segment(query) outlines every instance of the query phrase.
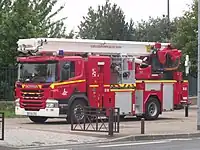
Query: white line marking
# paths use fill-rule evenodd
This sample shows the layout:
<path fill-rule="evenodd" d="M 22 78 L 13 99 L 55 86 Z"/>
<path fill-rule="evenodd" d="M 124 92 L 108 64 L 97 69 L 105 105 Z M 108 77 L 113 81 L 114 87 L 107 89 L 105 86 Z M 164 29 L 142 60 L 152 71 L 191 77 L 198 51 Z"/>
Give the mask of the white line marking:
<path fill-rule="evenodd" d="M 42 147 L 40 148 L 35 148 L 23 149 L 24 150 L 45 150 L 49 148 L 47 147 Z M 72 148 L 68 149 L 62 149 L 56 148 L 58 149 L 54 148 L 51 150 L 72 150 Z"/>
<path fill-rule="evenodd" d="M 54 149 L 57 150 L 73 150 L 71 149 Z"/>
<path fill-rule="evenodd" d="M 120 144 L 106 145 L 98 146 L 96 147 L 102 148 L 115 147 L 129 146 L 142 145 L 155 144 L 164 143 L 171 142 L 168 140 L 162 140 L 164 141 L 160 141 L 148 142 L 134 143 Z"/>
<path fill-rule="evenodd" d="M 191 138 L 187 138 L 189 139 L 185 138 L 181 139 L 182 138 L 178 139 L 168 139 L 171 141 L 188 141 L 193 139 Z"/>
<path fill-rule="evenodd" d="M 174 141 L 184 141 L 193 140 L 190 138 L 191 139 L 186 139 L 182 138 L 184 139 L 168 139 L 160 141 L 146 142 L 133 143 L 119 144 L 108 145 L 96 146 L 99 147 L 103 148 L 110 147 L 115 147 L 128 146 L 143 145 L 153 144 L 166 143 Z"/>

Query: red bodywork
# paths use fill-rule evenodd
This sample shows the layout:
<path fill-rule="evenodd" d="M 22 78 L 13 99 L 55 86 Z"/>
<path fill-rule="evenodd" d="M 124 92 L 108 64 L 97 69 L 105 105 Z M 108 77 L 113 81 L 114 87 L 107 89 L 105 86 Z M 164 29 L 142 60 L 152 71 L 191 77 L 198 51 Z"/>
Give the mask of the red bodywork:
<path fill-rule="evenodd" d="M 110 82 L 113 77 L 110 70 L 111 58 L 106 56 L 88 56 L 87 58 L 83 58 L 79 56 L 32 56 L 28 57 L 24 57 L 18 58 L 18 62 L 45 62 L 51 60 L 58 61 L 57 65 L 58 77 L 58 81 L 54 83 L 24 83 L 16 82 L 15 88 L 16 98 L 20 98 L 20 107 L 26 110 L 34 110 L 45 109 L 47 99 L 56 99 L 60 101 L 64 101 L 68 100 L 76 94 L 82 94 L 88 98 L 88 104 L 92 107 L 104 107 L 108 108 L 116 106 L 116 93 L 110 90 Z M 179 68 L 181 54 L 179 50 L 167 48 L 161 51 L 158 50 L 156 55 L 161 65 L 164 65 L 163 70 L 158 73 L 154 73 L 152 70 L 152 57 L 154 54 L 148 56 L 148 60 L 145 62 L 149 65 L 146 67 L 142 67 L 136 63 L 135 70 L 136 86 L 136 90 L 143 90 L 143 112 L 147 111 L 146 110 L 145 105 L 148 100 L 150 96 L 156 96 L 160 103 L 163 104 L 163 85 L 168 82 L 174 82 L 174 91 L 173 95 L 174 99 L 174 106 L 179 105 L 183 103 L 188 103 L 188 82 L 182 81 L 182 73 L 177 71 L 178 66 Z M 66 81 L 60 81 L 60 72 L 62 68 L 60 66 L 60 62 L 65 61 L 75 61 L 75 76 Z M 148 83 L 155 83 L 161 85 L 161 89 L 157 91 L 158 90 L 145 90 Z M 168 71 L 172 73 L 172 78 L 168 81 L 164 79 L 164 72 Z M 167 55 L 170 56 L 171 61 L 176 63 L 171 67 L 166 65 Z M 135 93 L 133 90 L 132 95 L 132 104 L 136 103 Z M 131 104 L 132 110 L 131 114 L 136 114 L 135 110 Z M 130 71 L 133 67 L 130 63 L 128 67 Z M 67 94 L 63 95 L 63 91 L 67 91 Z M 162 111 L 162 104 L 161 109 Z"/>

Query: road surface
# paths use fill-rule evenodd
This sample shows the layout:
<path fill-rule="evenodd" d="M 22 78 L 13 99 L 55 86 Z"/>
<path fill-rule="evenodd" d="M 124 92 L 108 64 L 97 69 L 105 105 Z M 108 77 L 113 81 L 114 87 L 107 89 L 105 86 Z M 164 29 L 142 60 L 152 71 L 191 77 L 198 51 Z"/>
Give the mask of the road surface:
<path fill-rule="evenodd" d="M 167 140 L 151 141 L 131 142 L 131 141 L 107 143 L 95 144 L 86 144 L 70 146 L 64 145 L 66 146 L 57 146 L 34 148 L 27 148 L 30 150 L 50 150 L 48 149 L 55 150 L 97 150 L 109 150 L 113 149 L 118 150 L 147 150 L 151 149 L 156 150 L 199 150 L 200 148 L 200 144 L 199 146 L 200 140 L 200 138 L 195 138 L 197 139 L 171 139 Z"/>

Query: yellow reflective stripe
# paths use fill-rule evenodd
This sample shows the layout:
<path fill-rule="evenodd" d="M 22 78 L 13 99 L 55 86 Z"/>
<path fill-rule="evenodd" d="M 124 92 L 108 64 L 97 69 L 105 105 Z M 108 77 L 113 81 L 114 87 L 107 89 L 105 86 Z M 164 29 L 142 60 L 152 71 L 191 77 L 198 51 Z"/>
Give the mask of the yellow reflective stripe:
<path fill-rule="evenodd" d="M 37 93 L 25 92 L 21 92 L 24 94 L 32 94 L 30 95 L 36 94 L 40 94 L 42 93 Z"/>
<path fill-rule="evenodd" d="M 110 87 L 110 85 L 104 85 L 104 87 Z"/>
<path fill-rule="evenodd" d="M 122 92 L 135 91 L 135 89 L 110 89 L 110 91 L 115 92 Z"/>
<path fill-rule="evenodd" d="M 110 85 L 111 89 L 134 89 L 136 86 L 135 82 L 134 84 L 130 83 L 132 84 L 128 83 L 126 84 L 112 84 Z"/>
<path fill-rule="evenodd" d="M 89 87 L 93 88 L 98 87 L 100 86 L 98 85 L 89 85 Z"/>
<path fill-rule="evenodd" d="M 119 89 L 131 89 L 135 88 L 136 84 L 131 84 L 133 83 L 129 84 L 114 84 L 108 85 L 104 85 L 104 87 L 111 87 L 113 90 L 113 88 L 116 89 L 114 88 Z M 89 87 L 93 88 L 98 87 L 100 86 L 98 85 L 89 85 Z"/>
<path fill-rule="evenodd" d="M 57 83 L 54 83 L 49 86 L 52 88 L 56 87 L 54 86 L 64 85 L 78 83 L 85 82 L 87 80 L 76 80 L 72 81 L 69 81 Z"/>

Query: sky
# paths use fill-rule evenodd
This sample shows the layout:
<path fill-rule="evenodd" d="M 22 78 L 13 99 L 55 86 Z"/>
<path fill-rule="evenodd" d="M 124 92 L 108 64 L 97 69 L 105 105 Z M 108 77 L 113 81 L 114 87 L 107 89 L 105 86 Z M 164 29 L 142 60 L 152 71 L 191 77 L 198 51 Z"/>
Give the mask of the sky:
<path fill-rule="evenodd" d="M 147 20 L 150 16 L 154 17 L 161 16 L 164 14 L 167 14 L 167 0 L 110 0 L 110 2 L 115 3 L 122 8 L 123 11 L 126 16 L 126 21 L 128 21 L 132 18 L 134 22 L 138 21 L 142 20 L 140 19 Z M 56 9 L 60 6 L 64 4 L 65 4 L 65 6 L 61 13 L 58 14 L 55 19 L 58 19 L 63 17 L 67 17 L 67 21 L 66 19 L 65 24 L 67 27 L 67 32 L 68 32 L 73 29 L 76 31 L 78 31 L 77 27 L 82 19 L 83 16 L 87 15 L 88 9 L 91 5 L 94 9 L 97 9 L 97 7 L 100 3 L 100 5 L 104 4 L 106 0 L 58 0 L 58 4 L 53 8 Z M 170 0 L 170 18 L 173 18 L 177 16 L 181 16 L 182 15 L 184 11 L 189 9 L 188 4 L 191 4 L 193 0 Z"/>

